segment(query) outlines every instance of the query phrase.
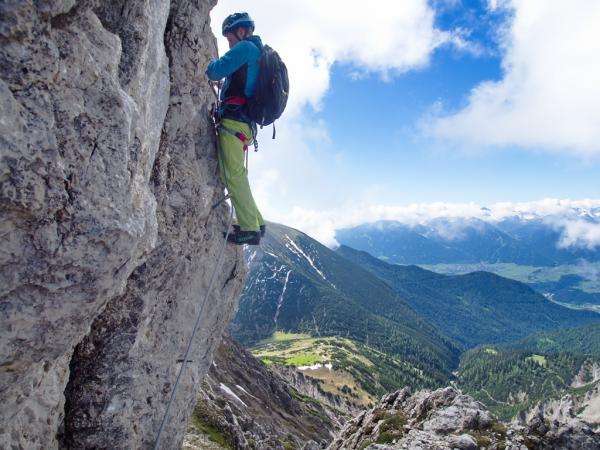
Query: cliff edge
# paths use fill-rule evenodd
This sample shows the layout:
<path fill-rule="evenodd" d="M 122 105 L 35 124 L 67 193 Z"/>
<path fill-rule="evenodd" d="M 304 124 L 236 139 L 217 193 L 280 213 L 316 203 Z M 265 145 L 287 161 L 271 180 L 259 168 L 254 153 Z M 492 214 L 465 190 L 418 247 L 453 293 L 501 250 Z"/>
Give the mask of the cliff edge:
<path fill-rule="evenodd" d="M 9 449 L 94 448 L 126 449 L 151 447 L 173 388 L 181 358 L 215 266 L 229 212 L 225 204 L 213 211 L 210 206 L 223 194 L 223 187 L 218 179 L 216 151 L 209 110 L 214 99 L 203 73 L 209 59 L 216 54 L 216 44 L 209 25 L 209 12 L 216 1 L 117 0 L 109 2 L 86 0 L 7 0 L 0 3 L 0 237 L 0 447 Z M 161 440 L 161 448 L 180 448 L 199 384 L 211 364 L 213 352 L 236 307 L 245 272 L 242 252 L 228 245 L 212 292 L 205 306 L 189 363 Z"/>

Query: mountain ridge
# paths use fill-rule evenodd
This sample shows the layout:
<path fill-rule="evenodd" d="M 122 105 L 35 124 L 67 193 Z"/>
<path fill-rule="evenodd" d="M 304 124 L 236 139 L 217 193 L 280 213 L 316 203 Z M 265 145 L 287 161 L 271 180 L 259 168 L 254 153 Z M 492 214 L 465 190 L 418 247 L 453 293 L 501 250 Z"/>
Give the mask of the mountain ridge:
<path fill-rule="evenodd" d="M 355 340 L 391 354 L 398 354 L 427 374 L 425 385 L 432 386 L 441 383 L 458 363 L 459 347 L 421 317 L 383 281 L 300 232 L 278 224 L 267 224 L 268 233 L 260 249 L 251 249 L 248 254 L 249 266 L 248 280 L 241 297 L 239 311 L 231 326 L 232 335 L 248 346 L 270 336 L 277 330 L 306 333 L 316 336 L 337 336 Z"/>
<path fill-rule="evenodd" d="M 358 264 L 378 276 L 399 293 L 412 307 L 429 320 L 450 337 L 468 347 L 486 343 L 490 344 L 516 340 L 534 332 L 580 325 L 600 320 L 600 316 L 595 313 L 574 311 L 550 302 L 544 297 L 525 284 L 487 272 L 481 271 L 461 275 L 451 276 L 439 274 L 414 266 L 405 266 L 389 264 L 374 257 L 366 252 L 354 250 L 347 246 L 340 246 L 336 252 Z"/>
<path fill-rule="evenodd" d="M 488 221 L 477 218 L 462 217 L 440 217 L 411 224 L 390 220 L 384 220 L 336 230 L 335 237 L 339 244 L 368 252 L 377 257 L 393 263 L 404 264 L 439 264 L 446 263 L 461 264 L 485 262 L 490 263 L 513 262 L 521 265 L 550 266 L 561 264 L 574 263 L 581 259 L 600 262 L 600 248 L 597 244 L 595 248 L 567 246 L 563 241 L 564 226 L 544 217 L 523 218 L 518 215 L 494 221 Z M 595 215 L 578 215 L 575 220 L 590 224 L 600 224 L 600 216 Z"/>

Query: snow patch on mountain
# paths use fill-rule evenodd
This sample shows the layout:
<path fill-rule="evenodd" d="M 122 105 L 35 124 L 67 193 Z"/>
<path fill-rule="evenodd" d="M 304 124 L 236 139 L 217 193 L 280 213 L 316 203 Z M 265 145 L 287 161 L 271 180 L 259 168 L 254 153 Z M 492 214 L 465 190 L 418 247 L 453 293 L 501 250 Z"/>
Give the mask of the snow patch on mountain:
<path fill-rule="evenodd" d="M 279 269 L 273 270 L 273 275 L 265 279 L 266 280 L 271 280 L 275 278 L 281 271 L 287 268 L 287 266 L 285 265 L 283 265 L 278 268 Z"/>
<path fill-rule="evenodd" d="M 323 364 L 319 363 L 315 363 L 315 364 L 308 366 L 309 365 L 304 366 L 300 366 L 299 365 L 298 370 L 302 371 L 313 370 L 317 370 L 323 368 L 329 369 L 330 371 L 333 369 L 333 365 L 330 363 Z"/>
<path fill-rule="evenodd" d="M 248 264 L 250 264 L 255 258 L 257 254 L 257 252 L 255 249 L 250 255 L 248 259 Z"/>
<path fill-rule="evenodd" d="M 253 398 L 258 400 L 259 399 L 255 396 L 249 393 L 248 391 L 238 384 L 236 384 L 236 388 L 241 391 L 245 394 Z"/>
<path fill-rule="evenodd" d="M 276 324 L 277 326 L 277 322 L 281 306 L 282 306 L 284 295 L 287 289 L 290 274 L 291 274 L 292 270 L 289 270 L 286 275 L 282 292 L 278 300 L 278 302 L 274 319 L 275 326 Z"/>
<path fill-rule="evenodd" d="M 232 398 L 237 401 L 244 406 L 247 407 L 247 406 L 241 399 L 241 398 L 236 395 L 229 387 L 222 383 L 220 383 L 220 388 L 224 393 Z"/>
<path fill-rule="evenodd" d="M 333 286 L 333 284 L 329 281 L 321 270 L 317 268 L 312 258 L 307 255 L 287 234 L 285 236 L 288 241 L 289 242 L 285 244 L 288 249 L 299 257 L 303 257 L 316 272 L 326 281 Z"/>

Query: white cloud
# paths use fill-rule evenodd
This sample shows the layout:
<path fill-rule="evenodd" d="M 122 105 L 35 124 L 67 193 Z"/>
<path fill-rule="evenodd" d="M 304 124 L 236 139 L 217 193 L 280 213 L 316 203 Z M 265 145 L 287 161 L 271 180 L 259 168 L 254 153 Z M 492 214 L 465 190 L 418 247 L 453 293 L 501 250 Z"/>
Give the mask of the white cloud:
<path fill-rule="evenodd" d="M 447 241 L 459 241 L 465 239 L 467 236 L 467 231 L 475 231 L 482 234 L 486 229 L 483 222 L 479 221 L 467 221 L 460 218 L 456 218 L 448 219 L 444 218 L 444 220 L 437 221 L 433 221 L 429 224 L 435 236 Z"/>
<path fill-rule="evenodd" d="M 290 196 L 297 202 L 313 204 L 315 208 L 325 207 L 317 200 L 322 197 L 321 193 L 327 190 L 332 177 L 327 174 L 323 166 L 323 157 L 317 157 L 319 148 L 327 145 L 328 139 L 325 127 L 317 122 L 309 126 L 300 117 L 295 120 L 277 124 L 277 135 L 275 140 L 271 140 L 271 127 L 259 133 L 259 153 L 250 152 L 248 169 L 251 186 L 259 207 L 265 217 L 272 217 L 279 211 L 285 211 L 289 209 Z"/>
<path fill-rule="evenodd" d="M 488 5 L 489 9 L 494 10 L 496 10 L 498 7 L 498 1 L 500 0 L 488 0 Z"/>
<path fill-rule="evenodd" d="M 584 260 L 580 260 L 576 267 L 576 273 L 586 280 L 594 282 L 600 281 L 600 267 L 595 264 L 591 264 Z"/>
<path fill-rule="evenodd" d="M 574 153 L 584 157 L 600 156 L 600 53 L 600 2 L 585 0 L 503 0 L 489 2 L 489 8 L 511 8 L 514 13 L 513 21 L 501 39 L 504 50 L 503 66 L 505 74 L 501 80 L 481 83 L 471 92 L 467 107 L 457 112 L 439 116 L 427 122 L 427 129 L 439 138 L 453 140 L 460 145 L 473 148 L 495 146 L 515 146 L 559 152 Z"/>
<path fill-rule="evenodd" d="M 485 207 L 476 203 L 449 203 L 445 202 L 421 203 L 398 206 L 365 204 L 357 205 L 345 205 L 337 209 L 318 211 L 295 207 L 290 215 L 282 218 L 281 222 L 305 232 L 325 245 L 336 246 L 335 230 L 383 220 L 391 220 L 410 225 L 425 223 L 438 218 L 458 219 L 463 218 L 474 218 L 492 222 L 496 222 L 508 217 L 519 216 L 525 219 L 537 218 L 545 220 L 563 232 L 561 240 L 563 246 L 593 248 L 600 245 L 600 200 L 575 200 L 546 199 L 533 202 L 502 202 Z M 597 219 L 595 224 L 584 221 L 581 217 L 582 214 L 591 214 Z M 452 232 L 456 234 L 460 231 L 461 221 L 451 221 L 454 225 Z"/>
<path fill-rule="evenodd" d="M 498 220 L 515 215 L 519 215 L 524 218 L 545 217 L 566 217 L 575 218 L 580 214 L 588 212 L 594 213 L 600 206 L 600 200 L 589 199 L 581 200 L 558 199 L 548 198 L 542 200 L 531 202 L 497 202 L 490 210 L 490 217 L 494 220 Z"/>
<path fill-rule="evenodd" d="M 592 250 L 599 246 L 600 246 L 600 223 L 592 223 L 582 220 L 567 220 L 562 225 L 563 228 L 561 237 L 558 243 L 558 247 L 565 248 L 574 247 Z"/>
<path fill-rule="evenodd" d="M 220 23 L 231 12 L 247 10 L 257 23 L 256 33 L 281 54 L 288 67 L 291 89 L 288 109 L 277 125 L 277 140 L 270 140 L 270 130 L 260 133 L 260 152 L 251 154 L 249 171 L 254 194 L 265 218 L 299 228 L 327 245 L 335 245 L 335 229 L 378 220 L 394 220 L 414 224 L 438 217 L 474 217 L 495 220 L 515 213 L 564 214 L 578 202 L 549 200 L 534 203 L 501 203 L 486 210 L 476 203 L 436 203 L 395 206 L 373 204 L 369 188 L 351 186 L 343 178 L 344 158 L 343 149 L 335 148 L 329 137 L 326 123 L 308 121 L 305 106 L 310 105 L 317 110 L 329 87 L 331 67 L 336 63 L 350 63 L 356 77 L 377 71 L 383 78 L 427 65 L 434 50 L 444 44 L 475 53 L 481 50 L 467 42 L 465 30 L 446 32 L 434 28 L 434 12 L 427 0 L 380 1 L 370 9 L 363 2 L 338 0 L 322 1 L 231 0 L 217 4 L 211 15 L 214 33 L 218 37 L 221 55 L 227 50 L 225 40 L 220 35 Z M 468 108 L 456 114 L 441 117 L 443 106 L 435 114 L 433 129 L 439 136 L 477 145 L 516 145 L 570 150 L 585 154 L 599 153 L 600 146 L 600 84 L 598 23 L 600 4 L 585 1 L 489 0 L 490 8 L 515 7 L 515 20 L 503 38 L 505 76 L 501 81 L 485 83 L 473 91 Z M 593 242 L 594 232 L 581 230 L 586 239 L 572 242 Z M 365 195 L 348 195 L 347 189 L 363 189 Z M 351 204 L 344 200 L 349 197 L 355 198 Z M 387 187 L 372 187 L 375 192 Z M 583 201 L 590 202 L 599 207 L 599 201 Z M 331 210 L 331 204 L 342 205 Z M 445 0 L 450 7 L 454 0 Z"/>
<path fill-rule="evenodd" d="M 223 19 L 232 12 L 247 11 L 256 22 L 256 33 L 278 51 L 287 65 L 290 79 L 290 99 L 286 118 L 297 115 L 304 104 L 308 103 L 318 109 L 320 101 L 328 89 L 331 66 L 337 62 L 351 63 L 361 70 L 380 73 L 383 77 L 393 73 L 401 73 L 427 64 L 432 51 L 437 47 L 448 42 L 466 45 L 460 37 L 434 28 L 434 12 L 425 0 L 381 0 L 371 7 L 363 2 L 346 0 L 314 0 L 292 1 L 258 0 L 251 3 L 240 0 L 233 0 L 226 2 L 220 2 L 211 13 L 213 31 L 219 38 L 220 54 L 227 50 L 226 41 L 220 37 L 220 27 Z"/>
<path fill-rule="evenodd" d="M 344 0 L 314 0 L 292 1 L 258 0 L 251 3 L 240 0 L 218 2 L 211 14 L 212 29 L 218 39 L 220 55 L 229 50 L 220 30 L 223 19 L 232 12 L 247 11 L 256 23 L 255 33 L 279 52 L 287 66 L 290 79 L 290 96 L 286 111 L 277 124 L 277 139 L 270 140 L 270 128 L 259 133 L 260 152 L 250 155 L 249 175 L 255 198 L 264 216 L 275 219 L 294 206 L 326 207 L 344 200 L 348 183 L 343 180 L 344 157 L 342 149 L 334 147 L 330 141 L 326 123 L 307 118 L 312 114 L 304 108 L 308 105 L 318 111 L 322 99 L 329 88 L 331 67 L 336 63 L 349 63 L 357 76 L 373 71 L 385 77 L 426 65 L 434 49 L 442 44 L 468 46 L 458 32 L 454 35 L 434 28 L 434 12 L 425 0 L 379 0 L 376 7 L 369 8 L 362 2 Z"/>

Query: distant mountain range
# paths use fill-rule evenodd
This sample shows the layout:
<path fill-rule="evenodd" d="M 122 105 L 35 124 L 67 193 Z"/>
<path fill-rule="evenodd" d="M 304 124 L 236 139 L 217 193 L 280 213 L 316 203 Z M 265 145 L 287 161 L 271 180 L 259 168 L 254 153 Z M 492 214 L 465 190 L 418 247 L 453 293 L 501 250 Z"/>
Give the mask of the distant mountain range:
<path fill-rule="evenodd" d="M 560 247 L 562 228 L 554 221 L 541 217 L 526 217 L 514 216 L 495 222 L 472 218 L 439 218 L 415 225 L 409 225 L 394 221 L 383 221 L 337 230 L 336 239 L 340 244 L 365 251 L 376 257 L 391 263 L 402 264 L 457 264 L 486 262 L 487 263 L 511 263 L 534 266 L 550 266 L 576 263 L 582 259 L 590 261 L 600 261 L 600 246 L 593 249 L 585 247 Z M 583 223 L 600 224 L 599 214 L 580 213 L 576 219 Z"/>

